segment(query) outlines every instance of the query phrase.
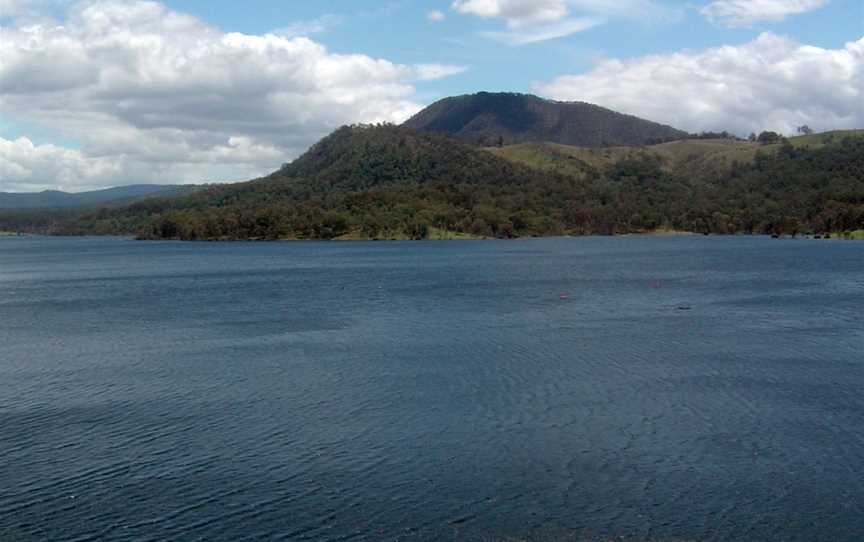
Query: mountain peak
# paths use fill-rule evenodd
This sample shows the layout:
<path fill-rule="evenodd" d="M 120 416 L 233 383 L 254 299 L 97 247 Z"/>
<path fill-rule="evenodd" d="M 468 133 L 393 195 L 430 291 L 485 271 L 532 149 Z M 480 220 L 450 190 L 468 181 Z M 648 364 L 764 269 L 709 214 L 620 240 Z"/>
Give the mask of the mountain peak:
<path fill-rule="evenodd" d="M 607 145 L 643 145 L 687 137 L 686 133 L 671 127 L 613 111 L 597 105 L 581 102 L 563 102 L 550 100 L 529 94 L 480 92 L 475 94 L 446 98 L 434 103 L 407 121 L 404 126 L 422 131 L 442 133 L 479 144 L 490 145 L 532 142 L 550 142 L 587 147 L 597 147 Z"/>

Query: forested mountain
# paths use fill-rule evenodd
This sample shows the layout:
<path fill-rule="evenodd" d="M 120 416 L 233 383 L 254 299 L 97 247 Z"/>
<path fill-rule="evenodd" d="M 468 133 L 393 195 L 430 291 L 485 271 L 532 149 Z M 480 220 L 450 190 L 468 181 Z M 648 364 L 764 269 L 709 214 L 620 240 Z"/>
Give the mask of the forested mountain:
<path fill-rule="evenodd" d="M 66 208 L 90 206 L 104 204 L 111 202 L 121 202 L 154 195 L 167 195 L 189 192 L 189 187 L 174 185 L 130 185 L 101 190 L 75 193 L 56 191 L 45 191 L 37 193 L 16 193 L 0 192 L 0 209 Z"/>
<path fill-rule="evenodd" d="M 404 126 L 418 130 L 445 134 L 461 139 L 484 145 L 508 145 L 527 142 L 548 142 L 587 147 L 610 145 L 642 145 L 685 138 L 687 134 L 674 128 L 616 112 L 592 104 L 577 102 L 560 102 L 543 99 L 533 95 L 483 92 L 476 94 L 447 98 L 434 103 L 407 121 Z"/>
<path fill-rule="evenodd" d="M 453 184 L 510 183 L 536 180 L 541 176 L 535 170 L 476 149 L 452 138 L 391 125 L 375 126 L 362 125 L 343 127 L 321 141 L 300 157 L 269 177 L 273 179 L 283 178 L 298 179 L 294 184 L 302 184 L 314 192 L 341 191 L 357 191 L 390 184 L 419 184 L 442 183 Z"/>
<path fill-rule="evenodd" d="M 211 186 L 182 197 L 149 198 L 127 206 L 87 211 L 0 212 L 0 230 L 64 234 L 135 234 L 145 238 L 212 239 L 417 239 L 456 236 L 505 237 L 544 235 L 614 234 L 662 230 L 681 230 L 704 233 L 792 233 L 841 232 L 864 229 L 864 136 L 854 133 L 768 145 L 728 140 L 697 140 L 642 147 L 588 149 L 550 144 L 530 144 L 499 148 L 483 148 L 440 135 L 390 125 L 344 127 L 323 140 L 298 159 L 265 178 L 244 183 Z"/>

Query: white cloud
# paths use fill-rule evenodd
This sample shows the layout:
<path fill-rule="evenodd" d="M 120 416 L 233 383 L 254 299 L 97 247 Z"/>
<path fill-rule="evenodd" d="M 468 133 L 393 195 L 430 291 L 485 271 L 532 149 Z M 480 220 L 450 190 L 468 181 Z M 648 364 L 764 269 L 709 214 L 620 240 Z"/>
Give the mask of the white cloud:
<path fill-rule="evenodd" d="M 438 10 L 433 10 L 427 13 L 427 19 L 432 22 L 440 22 L 445 20 L 446 16 L 442 11 Z"/>
<path fill-rule="evenodd" d="M 139 152 L 108 154 L 88 153 L 51 144 L 36 145 L 29 138 L 22 136 L 12 140 L 0 138 L 0 191 L 35 191 L 49 189 L 76 191 L 95 189 L 126 184 L 149 183 L 178 184 L 225 180 L 246 180 L 271 172 L 274 167 L 262 168 L 261 164 L 279 164 L 284 151 L 244 136 L 232 137 L 223 143 L 204 149 L 196 149 L 187 145 L 173 146 L 170 142 L 141 141 Z M 158 157 L 152 156 L 156 151 L 165 153 Z M 204 170 L 210 176 L 201 176 Z"/>
<path fill-rule="evenodd" d="M 306 21 L 298 21 L 273 31 L 272 33 L 279 36 L 288 38 L 299 37 L 307 37 L 313 35 L 327 32 L 340 25 L 344 22 L 344 17 L 333 14 L 326 14 L 318 18 Z"/>
<path fill-rule="evenodd" d="M 24 12 L 26 7 L 26 0 L 0 0 L 0 18 L 15 16 Z"/>
<path fill-rule="evenodd" d="M 3 181 L 0 191 L 6 191 L 55 188 L 70 185 L 78 186 L 82 181 L 87 182 L 103 180 L 120 173 L 117 164 L 106 158 L 87 158 L 81 152 L 52 145 L 35 146 L 28 138 L 21 137 L 14 140 L 0 139 L 0 177 Z"/>
<path fill-rule="evenodd" d="M 476 16 L 485 19 L 500 19 L 505 22 L 506 30 L 481 32 L 485 37 L 517 45 L 533 43 L 565 37 L 603 24 L 612 18 L 627 18 L 644 23 L 665 20 L 673 20 L 680 17 L 680 10 L 674 10 L 652 0 L 454 0 L 450 7 L 459 13 Z"/>
<path fill-rule="evenodd" d="M 455 0 L 452 5 L 453 9 L 464 14 L 470 14 L 485 18 L 504 18 L 510 27 L 517 27 L 529 24 L 544 23 L 561 20 L 567 16 L 569 12 L 568 8 L 564 0 Z"/>
<path fill-rule="evenodd" d="M 815 10 L 826 6 L 830 0 L 715 0 L 702 9 L 701 13 L 714 23 L 730 27 L 747 27 L 759 22 L 767 21 L 772 22 L 780 21 L 790 15 L 795 15 Z"/>
<path fill-rule="evenodd" d="M 569 18 L 556 22 L 540 25 L 534 25 L 527 28 L 511 29 L 503 31 L 490 31 L 481 33 L 485 37 L 513 45 L 522 45 L 541 42 L 568 36 L 604 24 L 605 20 L 600 18 L 580 17 L 582 18 Z"/>
<path fill-rule="evenodd" d="M 606 60 L 585 74 L 561 76 L 551 82 L 535 85 L 535 91 L 553 99 L 586 101 L 695 132 L 706 130 L 729 130 L 744 135 L 766 129 L 789 133 L 803 123 L 822 130 L 864 126 L 864 38 L 838 49 L 824 49 L 805 45 L 766 32 L 748 44 L 641 57 L 630 60 Z"/>
<path fill-rule="evenodd" d="M 469 70 L 468 66 L 461 66 L 438 64 L 423 64 L 415 66 L 417 78 L 423 81 L 427 81 L 436 80 L 460 74 Z"/>
<path fill-rule="evenodd" d="M 420 109 L 413 82 L 460 73 L 465 68 L 440 65 L 409 66 L 358 54 L 335 54 L 308 38 L 224 33 L 191 16 L 173 11 L 156 2 L 108 0 L 74 5 L 64 21 L 38 23 L 15 21 L 3 27 L 0 42 L 0 115 L 55 130 L 59 136 L 80 143 L 80 150 L 28 144 L 26 139 L 5 140 L 0 187 L 55 184 L 68 188 L 143 182 L 188 182 L 244 179 L 273 170 L 343 123 L 401 121 Z"/>

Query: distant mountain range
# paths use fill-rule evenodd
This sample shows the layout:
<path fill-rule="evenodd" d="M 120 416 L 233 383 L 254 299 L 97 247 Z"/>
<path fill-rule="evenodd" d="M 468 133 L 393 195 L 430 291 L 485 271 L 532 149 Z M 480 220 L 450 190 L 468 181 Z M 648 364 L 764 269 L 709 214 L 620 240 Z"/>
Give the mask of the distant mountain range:
<path fill-rule="evenodd" d="M 112 203 L 121 203 L 140 198 L 158 195 L 173 195 L 186 193 L 190 190 L 188 186 L 178 185 L 130 185 L 100 190 L 76 193 L 50 190 L 36 193 L 16 193 L 0 192 L 0 209 L 20 209 L 59 208 L 87 207 Z"/>
<path fill-rule="evenodd" d="M 589 103 L 552 101 L 526 94 L 480 92 L 476 94 L 447 98 L 434 103 L 404 123 L 405 127 L 422 131 L 435 132 L 488 146 L 514 144 L 528 142 L 547 142 L 586 147 L 644 145 L 686 138 L 687 133 L 668 126 L 619 113 Z"/>

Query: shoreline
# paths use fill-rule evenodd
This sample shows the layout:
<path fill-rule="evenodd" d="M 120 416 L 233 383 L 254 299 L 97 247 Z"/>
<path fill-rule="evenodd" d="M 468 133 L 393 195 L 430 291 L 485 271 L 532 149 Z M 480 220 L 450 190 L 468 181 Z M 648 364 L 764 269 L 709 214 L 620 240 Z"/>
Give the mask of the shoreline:
<path fill-rule="evenodd" d="M 695 236 L 705 236 L 707 235 L 691 231 L 684 230 L 664 229 L 659 229 L 657 230 L 649 230 L 632 233 L 616 234 L 612 236 L 636 236 L 659 237 Z M 711 236 L 726 235 L 726 234 L 706 234 Z M 747 235 L 745 234 L 727 234 L 729 235 Z"/>
<path fill-rule="evenodd" d="M 864 230 L 826 234 L 805 233 L 796 235 L 784 234 L 778 236 L 765 233 L 731 233 L 727 234 L 713 233 L 707 234 L 682 230 L 665 230 L 658 230 L 610 234 L 578 234 L 566 233 L 554 235 L 531 235 L 510 237 L 479 236 L 471 234 L 444 230 L 432 231 L 426 238 L 412 238 L 406 235 L 396 234 L 378 237 L 365 237 L 355 232 L 329 239 L 307 239 L 294 237 L 274 238 L 234 238 L 230 237 L 193 239 L 143 237 L 132 234 L 97 234 L 63 235 L 41 234 L 0 230 L 0 237 L 30 237 L 34 236 L 55 237 L 123 237 L 141 241 L 172 241 L 218 243 L 247 242 L 337 242 L 345 243 L 360 242 L 401 242 L 480 241 L 507 241 L 552 238 L 609 237 L 647 237 L 660 238 L 683 237 L 766 237 L 780 240 L 864 241 Z"/>

